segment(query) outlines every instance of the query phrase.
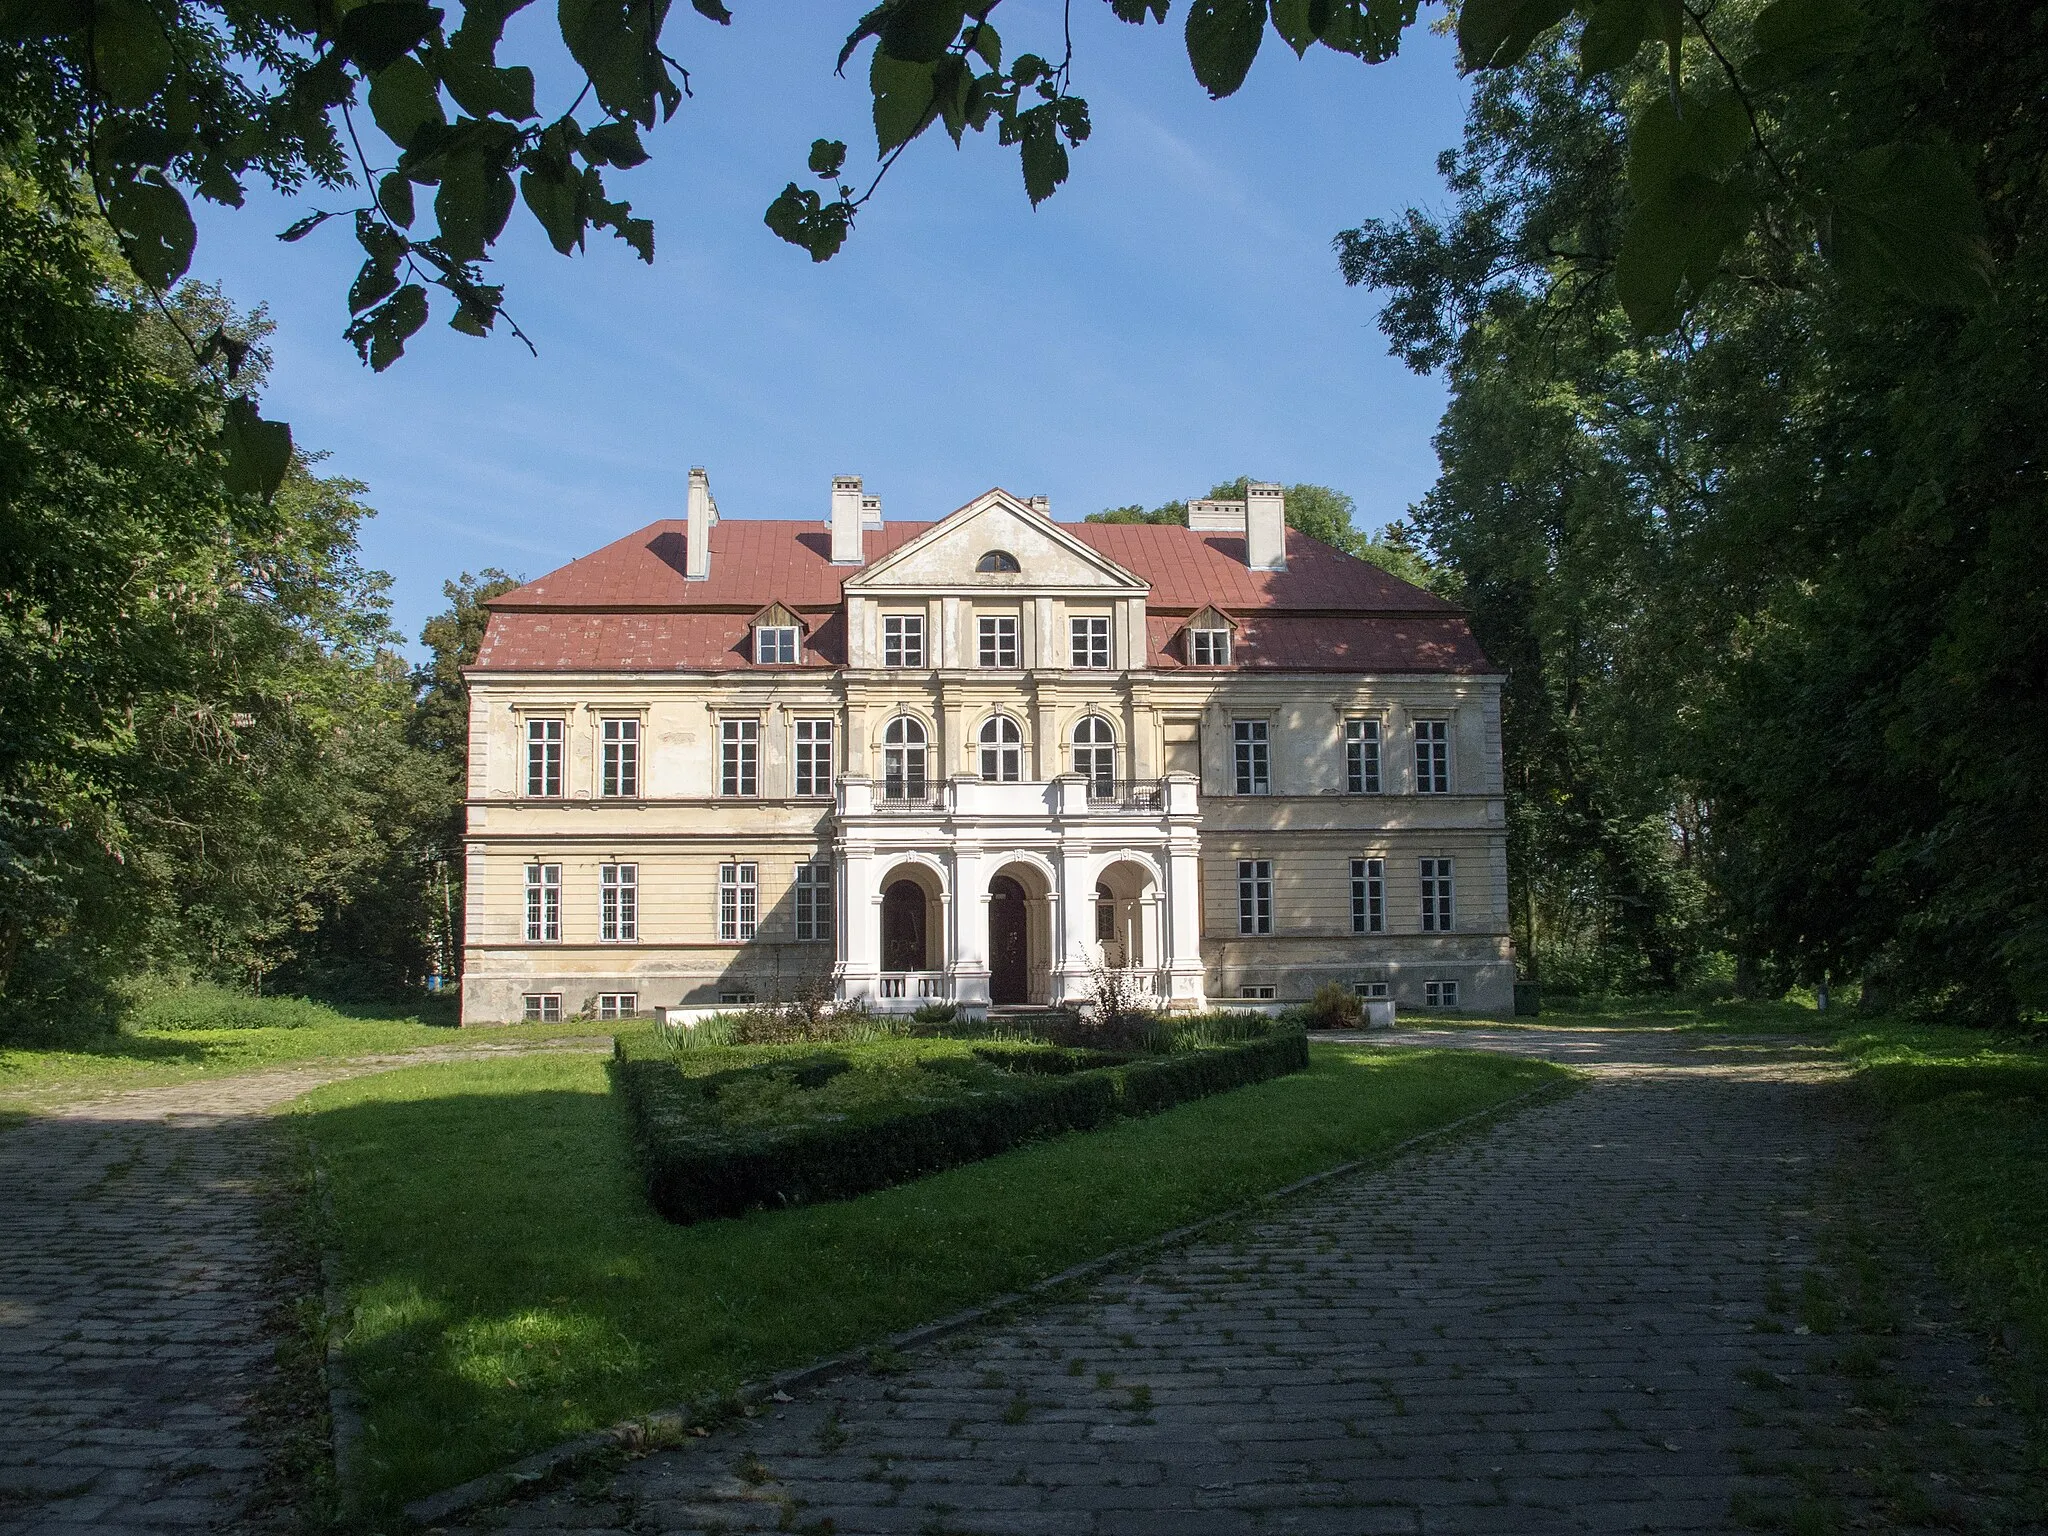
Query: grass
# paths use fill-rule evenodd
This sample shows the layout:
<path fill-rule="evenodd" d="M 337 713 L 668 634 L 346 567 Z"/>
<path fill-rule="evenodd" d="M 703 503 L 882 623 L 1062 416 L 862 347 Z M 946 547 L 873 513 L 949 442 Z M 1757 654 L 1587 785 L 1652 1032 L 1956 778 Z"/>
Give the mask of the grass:
<path fill-rule="evenodd" d="M 1460 1052 L 1379 1050 L 1320 1044 L 1309 1071 L 1094 1132 L 1059 1138 L 852 1201 L 675 1228 L 649 1211 L 601 1061 L 558 1054 L 407 1069 L 332 1085 L 303 1099 L 296 1118 L 327 1172 L 351 1318 L 344 1347 L 351 1376 L 367 1402 L 356 1502 L 371 1517 L 563 1438 L 684 1401 L 714 1397 L 753 1377 L 866 1343 L 1215 1212 L 1349 1158 L 1360 1157 L 1569 1074 L 1542 1063 Z"/>
<path fill-rule="evenodd" d="M 584 1034 L 614 1034 L 617 1023 L 568 1023 L 496 1027 L 468 1033 L 410 1018 L 350 1017 L 336 1010 L 321 1010 L 327 1018 L 294 1026 L 214 1029 L 128 1030 L 52 1048 L 0 1046 L 0 1127 L 22 1117 L 20 1112 L 81 1095 L 230 1075 L 317 1060 L 382 1054 L 433 1045 L 448 1046 L 520 1039 L 549 1039 Z"/>
<path fill-rule="evenodd" d="M 2048 1464 L 2048 1245 L 2048 1049 L 1966 1029 L 1864 1023 L 1846 1032 L 1836 1046 L 1854 1065 L 1883 1116 L 1886 1137 L 1913 1195 L 1939 1266 L 1982 1327 L 1999 1343 L 1994 1355 L 2033 1427 L 2040 1464 Z"/>

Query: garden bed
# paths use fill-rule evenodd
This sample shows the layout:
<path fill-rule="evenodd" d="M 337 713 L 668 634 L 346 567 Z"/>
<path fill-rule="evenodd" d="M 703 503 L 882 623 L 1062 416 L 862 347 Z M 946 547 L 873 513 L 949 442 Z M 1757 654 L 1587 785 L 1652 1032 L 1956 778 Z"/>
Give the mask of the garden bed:
<path fill-rule="evenodd" d="M 856 1196 L 995 1155 L 1030 1141 L 1162 1111 L 1184 1102 L 1302 1070 L 1308 1063 L 1306 1037 L 1296 1028 L 1257 1021 L 1222 1031 L 1198 1028 L 1154 1042 L 1167 1048 L 1144 1054 L 993 1038 L 886 1039 L 829 1046 L 686 1047 L 679 1038 L 651 1030 L 617 1037 L 612 1070 L 617 1091 L 628 1110 L 650 1202 L 678 1224 Z"/>

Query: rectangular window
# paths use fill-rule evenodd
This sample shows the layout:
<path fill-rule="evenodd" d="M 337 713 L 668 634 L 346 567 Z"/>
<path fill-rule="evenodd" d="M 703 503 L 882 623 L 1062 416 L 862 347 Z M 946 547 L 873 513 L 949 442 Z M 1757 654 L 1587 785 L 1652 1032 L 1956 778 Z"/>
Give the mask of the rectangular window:
<path fill-rule="evenodd" d="M 756 994 L 751 991 L 721 991 L 719 995 L 720 1005 L 730 1005 L 751 1006 L 756 1003 Z"/>
<path fill-rule="evenodd" d="M 563 1018 L 562 997 L 559 993 L 524 994 L 524 1018 L 531 1022 L 558 1022 Z"/>
<path fill-rule="evenodd" d="M 772 626 L 762 625 L 755 629 L 755 662 L 762 665 L 793 664 L 798 660 L 798 629 L 792 626 Z"/>
<path fill-rule="evenodd" d="M 1454 922 L 1453 862 L 1450 858 L 1426 858 L 1420 860 L 1421 910 L 1423 932 L 1450 932 Z"/>
<path fill-rule="evenodd" d="M 1424 982 L 1424 1002 L 1426 1007 L 1456 1009 L 1459 1005 L 1459 983 L 1454 980 L 1429 980 Z"/>
<path fill-rule="evenodd" d="M 639 780 L 640 722 L 637 718 L 612 718 L 601 721 L 601 774 L 600 793 L 605 797 L 637 798 L 640 792 Z"/>
<path fill-rule="evenodd" d="M 1380 933 L 1385 931 L 1384 891 L 1384 859 L 1367 858 L 1351 860 L 1351 931 L 1355 934 Z"/>
<path fill-rule="evenodd" d="M 1248 984 L 1240 986 L 1238 995 L 1241 1000 L 1274 1000 L 1276 996 L 1276 987 L 1271 984 Z"/>
<path fill-rule="evenodd" d="M 1437 719 L 1415 721 L 1416 791 L 1423 794 L 1448 794 L 1450 789 L 1448 720 Z"/>
<path fill-rule="evenodd" d="M 883 659 L 886 667 L 920 668 L 924 667 L 924 618 L 919 615 L 884 616 L 883 623 Z"/>
<path fill-rule="evenodd" d="M 794 723 L 794 793 L 799 796 L 828 796 L 833 790 L 833 721 L 826 719 L 799 720 Z"/>
<path fill-rule="evenodd" d="M 600 866 L 600 940 L 607 942 L 637 942 L 637 864 L 605 864 Z"/>
<path fill-rule="evenodd" d="M 1385 981 L 1358 982 L 1354 986 L 1354 995 L 1363 1001 L 1384 1000 L 1390 996 L 1389 984 Z"/>
<path fill-rule="evenodd" d="M 1261 720 L 1241 720 L 1233 722 L 1236 794 L 1245 795 L 1263 795 L 1270 792 L 1270 748 L 1268 723 Z"/>
<path fill-rule="evenodd" d="M 527 795 L 535 797 L 560 797 L 563 792 L 563 768 L 564 722 L 559 719 L 535 719 L 527 721 Z"/>
<path fill-rule="evenodd" d="M 820 860 L 796 865 L 794 890 L 795 910 L 795 938 L 800 941 L 829 941 L 833 932 L 833 903 L 832 870 L 830 863 Z"/>
<path fill-rule="evenodd" d="M 528 864 L 525 869 L 526 906 L 525 935 L 528 942 L 554 943 L 561 940 L 561 864 Z"/>
<path fill-rule="evenodd" d="M 1355 718 L 1346 721 L 1347 791 L 1352 794 L 1378 794 L 1381 789 L 1380 758 L 1380 728 L 1378 720 Z"/>
<path fill-rule="evenodd" d="M 1237 877 L 1239 904 L 1239 933 L 1245 935 L 1271 934 L 1273 930 L 1273 887 L 1272 862 L 1268 860 L 1242 860 L 1237 862 Z"/>
<path fill-rule="evenodd" d="M 758 794 L 759 725 L 755 719 L 728 719 L 721 722 L 721 794 L 728 796 L 754 796 Z"/>
<path fill-rule="evenodd" d="M 1191 632 L 1191 663 L 1197 666 L 1228 666 L 1230 659 L 1230 632 L 1226 629 L 1196 629 Z"/>
<path fill-rule="evenodd" d="M 1079 617 L 1071 619 L 1071 665 L 1076 668 L 1092 668 L 1105 669 L 1111 666 L 1110 621 L 1105 617 Z"/>
<path fill-rule="evenodd" d="M 737 942 L 751 941 L 755 936 L 758 916 L 758 892 L 757 865 L 751 862 L 722 864 L 719 869 L 719 936 L 722 941 Z"/>
<path fill-rule="evenodd" d="M 979 665 L 984 668 L 1015 668 L 1018 664 L 1018 620 L 1014 617 L 985 617 L 978 619 L 979 653 Z"/>
<path fill-rule="evenodd" d="M 607 992 L 598 994 L 597 1005 L 597 1016 L 599 1020 L 620 1020 L 634 1018 L 638 1012 L 638 998 L 636 992 Z"/>

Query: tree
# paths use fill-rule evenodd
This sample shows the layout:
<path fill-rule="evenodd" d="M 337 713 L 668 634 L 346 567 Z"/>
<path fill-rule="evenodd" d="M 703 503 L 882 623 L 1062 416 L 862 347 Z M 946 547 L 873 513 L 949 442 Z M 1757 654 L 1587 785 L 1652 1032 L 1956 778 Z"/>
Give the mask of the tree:
<path fill-rule="evenodd" d="M 2048 705 L 2048 609 L 2036 560 L 2044 482 L 2033 448 L 2048 430 L 2048 391 L 2029 362 L 2048 342 L 2039 128 L 2027 107 L 2048 85 L 2048 43 L 1999 48 L 2000 8 L 1970 0 L 1928 11 L 1906 0 L 1872 0 L 1847 68 L 1859 90 L 1781 118 L 1775 150 L 1803 165 L 1851 164 L 1908 120 L 1951 142 L 1973 144 L 1997 278 L 1994 304 L 1950 312 L 1877 304 L 1834 263 L 1752 232 L 1725 254 L 1738 279 L 1705 292 L 1669 337 L 1647 337 L 1632 323 L 1622 260 L 1637 198 L 1630 107 L 1668 80 L 1579 74 L 1566 39 L 1479 84 L 1461 150 L 1445 158 L 1454 210 L 1368 223 L 1339 237 L 1347 276 L 1388 292 L 1380 323 L 1411 366 L 1446 370 L 1453 393 L 1437 439 L 1444 474 L 1415 515 L 1429 546 L 1459 573 L 1480 640 L 1510 671 L 1505 727 L 1515 919 L 1524 957 L 1593 986 L 1684 980 L 1725 947 L 1746 984 L 1860 978 L 1870 994 L 1995 1021 L 2048 1003 Z"/>
<path fill-rule="evenodd" d="M 424 0 L 239 0 L 13 0 L 0 33 L 0 123 L 11 142 L 34 144 L 33 165 L 51 196 L 86 182 L 137 275 L 161 292 L 187 271 L 196 236 L 186 194 L 238 207 L 251 180 L 289 191 L 355 189 L 353 206 L 313 210 L 284 233 L 295 240 L 337 215 L 349 223 L 366 259 L 351 286 L 349 337 L 371 368 L 387 368 L 429 316 L 429 289 L 442 290 L 455 329 L 481 337 L 505 318 L 502 287 L 485 280 L 485 262 L 519 201 L 563 255 L 580 251 L 591 229 L 609 230 L 651 262 L 654 228 L 614 196 L 604 177 L 648 158 L 640 136 L 681 107 L 689 75 L 668 53 L 665 0 L 563 0 L 557 26 L 581 85 L 565 109 L 542 108 L 531 66 L 499 60 L 505 27 L 524 0 L 469 0 L 458 23 Z M 1860 17 L 1851 0 L 1776 0 L 1761 9 L 1694 7 L 1678 0 L 1469 0 L 1459 10 L 1460 51 L 1468 70 L 1508 69 L 1573 15 L 1581 78 L 1638 77 L 1637 58 L 1654 46 L 1664 77 L 1630 98 L 1628 138 L 1634 209 L 1614 259 L 1622 305 L 1641 330 L 1667 331 L 1752 230 L 1789 256 L 1821 244 L 1844 282 L 1931 302 L 1979 301 L 1987 289 L 1980 216 L 1958 157 L 1936 139 L 1888 135 L 1844 162 L 1809 162 L 1775 145 L 1786 118 L 1842 92 L 1841 61 L 1856 46 Z M 1088 103 L 1074 92 L 1071 16 L 1056 50 L 1008 52 L 993 20 L 1002 0 L 884 0 L 859 18 L 838 54 L 840 70 L 866 49 L 878 165 L 864 192 L 845 180 L 846 145 L 818 139 L 808 162 L 824 193 L 790 182 L 766 210 L 768 227 L 822 261 L 835 254 L 896 158 L 936 125 L 957 144 L 972 129 L 1017 149 L 1026 192 L 1035 205 L 1067 180 L 1070 150 L 1091 136 Z M 1395 55 L 1417 0 L 1190 0 L 1183 37 L 1194 76 L 1217 99 L 1240 88 L 1270 27 L 1298 56 L 1317 45 L 1372 63 Z M 281 482 L 290 441 L 241 393 L 222 437 L 237 478 L 267 492 Z M 1113 16 L 1132 25 L 1167 21 L 1170 0 L 1107 0 Z M 191 337 L 198 353 L 236 363 L 231 336 Z M 691 0 L 700 17 L 729 22 L 724 0 Z M 432 232 L 422 222 L 419 187 L 433 187 Z"/>
<path fill-rule="evenodd" d="M 1405 522 L 1389 523 L 1376 537 L 1354 527 L 1355 501 L 1347 494 L 1325 486 L 1302 483 L 1284 489 L 1287 525 L 1357 558 L 1372 562 L 1403 580 L 1430 590 L 1440 590 L 1445 577 L 1416 543 Z M 1171 501 L 1149 510 L 1136 503 L 1087 516 L 1088 522 L 1187 526 L 1187 502 Z M 1235 481 L 1216 484 L 1209 493 L 1209 499 L 1243 501 L 1251 477 L 1239 476 Z"/>

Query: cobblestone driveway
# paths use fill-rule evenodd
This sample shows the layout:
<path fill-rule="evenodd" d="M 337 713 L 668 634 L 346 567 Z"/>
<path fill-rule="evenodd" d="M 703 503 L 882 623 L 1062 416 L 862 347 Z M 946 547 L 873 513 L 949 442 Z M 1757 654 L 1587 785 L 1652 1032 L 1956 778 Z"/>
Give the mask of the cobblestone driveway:
<path fill-rule="evenodd" d="M 444 1047 L 126 1092 L 57 1109 L 0 1135 L 0 1531 L 48 1536 L 110 1536 L 237 1526 L 245 1521 L 273 1436 L 249 1417 L 271 1375 L 272 1344 L 265 1330 L 272 1256 L 257 1187 L 270 1144 L 265 1134 L 269 1111 L 324 1083 L 391 1067 L 534 1048 Z"/>
<path fill-rule="evenodd" d="M 1726 1531 L 1755 1520 L 2029 1528 L 2008 1506 L 2017 1445 L 1954 1318 L 1907 1256 L 1885 1249 L 1896 1328 L 1873 1340 L 1807 1330 L 1797 1298 L 1803 1276 L 1828 1274 L 1830 1172 L 1868 1158 L 1836 1073 L 1817 1052 L 1724 1042 L 1701 1050 L 1684 1036 L 1505 1030 L 1401 1037 L 1538 1054 L 1590 1067 L 1592 1085 L 1467 1138 L 1326 1187 L 1225 1240 L 1202 1241 L 1093 1291 L 910 1359 L 896 1374 L 852 1377 L 740 1427 L 629 1463 L 608 1478 L 484 1513 L 474 1527 L 682 1532 L 747 1529 L 856 1533 L 1302 1533 Z"/>

